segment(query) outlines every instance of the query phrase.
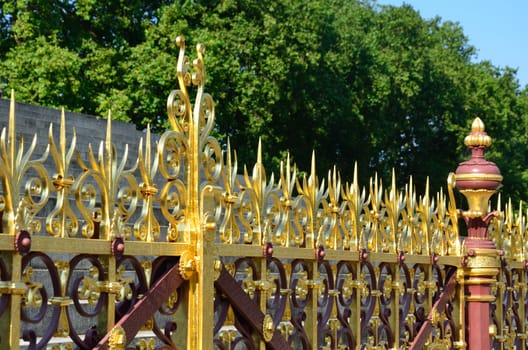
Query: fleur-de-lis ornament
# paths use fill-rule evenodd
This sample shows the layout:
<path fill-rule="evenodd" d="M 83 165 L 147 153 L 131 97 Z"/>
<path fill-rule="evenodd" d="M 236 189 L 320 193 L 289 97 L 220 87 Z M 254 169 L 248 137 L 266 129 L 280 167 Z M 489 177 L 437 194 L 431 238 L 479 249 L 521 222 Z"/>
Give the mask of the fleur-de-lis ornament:
<path fill-rule="evenodd" d="M 43 164 L 48 155 L 48 148 L 40 159 L 31 159 L 37 143 L 37 135 L 35 134 L 29 147 L 25 153 L 23 137 L 17 147 L 15 133 L 15 102 L 14 91 L 11 95 L 8 130 L 3 129 L 0 138 L 0 179 L 2 187 L 2 195 L 0 195 L 0 210 L 2 214 L 2 233 L 13 235 L 22 229 L 32 233 L 38 233 L 41 228 L 41 222 L 35 217 L 48 201 L 49 193 L 49 177 Z"/>

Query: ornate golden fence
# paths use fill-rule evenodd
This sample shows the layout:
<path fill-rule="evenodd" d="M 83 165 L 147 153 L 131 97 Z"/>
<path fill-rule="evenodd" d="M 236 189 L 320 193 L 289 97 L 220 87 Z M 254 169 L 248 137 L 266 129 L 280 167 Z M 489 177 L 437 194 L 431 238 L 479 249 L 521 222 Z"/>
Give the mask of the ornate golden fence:
<path fill-rule="evenodd" d="M 75 136 L 67 140 L 64 113 L 58 132 L 50 126 L 48 152 L 34 155 L 35 140 L 28 145 L 16 138 L 14 96 L 11 100 L 8 129 L 3 129 L 0 142 L 1 212 L 0 255 L 0 348 L 101 349 L 105 348 L 250 349 L 279 348 L 308 349 L 343 349 L 466 348 L 469 341 L 467 304 L 493 300 L 468 293 L 472 285 L 491 283 L 496 300 L 492 305 L 489 331 L 494 349 L 527 349 L 527 234 L 525 209 L 514 210 L 511 203 L 485 220 L 497 249 L 466 248 L 468 240 L 460 236 L 458 218 L 462 217 L 471 225 L 486 214 L 457 210 L 453 194 L 456 174 L 448 180 L 448 192 L 417 194 L 411 178 L 403 190 L 395 187 L 395 174 L 387 187 L 376 176 L 362 186 L 353 173 L 351 182 L 342 182 L 340 174 L 331 169 L 326 179 L 317 179 L 314 157 L 310 174 L 300 177 L 288 159 L 283 163 L 277 178 L 267 174 L 261 162 L 260 144 L 253 169 L 237 167 L 236 154 L 210 136 L 214 125 L 214 100 L 204 92 L 205 76 L 202 46 L 198 45 L 191 75 L 183 38 L 177 38 L 180 49 L 177 70 L 179 88 L 168 97 L 168 119 L 172 128 L 161 135 L 155 146 L 148 131 L 140 142 L 138 158 L 127 168 L 127 151 L 118 155 L 113 143 L 110 117 L 105 140 L 86 151 L 77 149 Z M 481 276 L 495 274 L 499 271 L 496 284 Z M 483 134 L 483 126 L 475 122 L 473 133 Z M 196 93 L 193 105 L 188 94 L 191 86 Z M 45 159 L 53 159 L 54 169 L 44 166 Z M 78 174 L 71 170 L 74 162 L 82 169 Z"/>

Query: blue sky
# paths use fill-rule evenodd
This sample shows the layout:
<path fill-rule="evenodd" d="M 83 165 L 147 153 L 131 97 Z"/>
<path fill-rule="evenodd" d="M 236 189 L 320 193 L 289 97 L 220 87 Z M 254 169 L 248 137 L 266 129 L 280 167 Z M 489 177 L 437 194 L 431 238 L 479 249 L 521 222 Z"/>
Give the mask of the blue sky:
<path fill-rule="evenodd" d="M 528 0 L 377 0 L 377 4 L 399 6 L 405 3 L 409 4 L 426 19 L 432 18 L 438 15 L 444 20 L 459 22 L 470 42 L 477 50 L 477 61 L 489 60 L 496 66 L 503 67 L 507 66 L 518 69 L 517 74 L 521 87 L 528 85 Z"/>

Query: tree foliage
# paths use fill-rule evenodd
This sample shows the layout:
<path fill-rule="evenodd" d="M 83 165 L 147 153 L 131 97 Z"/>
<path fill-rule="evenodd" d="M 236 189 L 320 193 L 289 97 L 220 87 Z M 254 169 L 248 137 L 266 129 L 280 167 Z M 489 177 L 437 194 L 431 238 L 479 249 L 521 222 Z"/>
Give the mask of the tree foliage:
<path fill-rule="evenodd" d="M 429 176 L 433 191 L 444 185 L 447 176 L 465 156 L 463 140 L 474 117 L 480 116 L 494 140 L 490 155 L 505 175 L 504 192 L 515 199 L 528 197 L 527 145 L 528 89 L 520 87 L 514 69 L 497 67 L 486 61 L 479 62 L 460 25 L 437 18 L 425 20 L 410 6 L 380 6 L 369 0 L 260 0 L 215 0 L 173 1 L 109 0 L 103 3 L 92 0 L 12 0 L 3 2 L 0 14 L 0 85 L 17 90 L 17 97 L 24 101 L 100 115 L 111 109 L 113 117 L 134 123 L 141 129 L 149 123 L 156 131 L 166 127 L 165 96 L 176 87 L 175 70 L 177 52 L 174 37 L 183 33 L 192 43 L 202 42 L 206 45 L 207 89 L 216 100 L 217 134 L 224 141 L 230 138 L 242 163 L 253 164 L 259 137 L 263 141 L 265 161 L 268 168 L 275 170 L 288 150 L 300 169 L 308 169 L 313 149 L 322 175 L 335 164 L 345 179 L 351 179 L 354 163 L 358 162 L 362 184 L 375 172 L 387 179 L 393 168 L 402 184 L 411 175 L 420 190 Z"/>

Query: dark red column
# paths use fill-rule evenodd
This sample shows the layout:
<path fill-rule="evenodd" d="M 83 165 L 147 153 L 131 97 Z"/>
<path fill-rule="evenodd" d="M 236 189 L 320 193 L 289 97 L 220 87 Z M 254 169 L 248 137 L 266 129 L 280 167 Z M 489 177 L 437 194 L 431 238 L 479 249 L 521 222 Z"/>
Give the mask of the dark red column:
<path fill-rule="evenodd" d="M 491 143 L 491 139 L 484 130 L 484 123 L 477 117 L 473 122 L 471 131 L 464 141 L 465 145 L 471 149 L 471 158 L 458 166 L 455 174 L 456 188 L 467 198 L 469 210 L 460 212 L 467 226 L 468 235 L 465 241 L 464 278 L 464 288 L 466 300 L 466 320 L 467 342 L 469 350 L 491 349 L 489 328 L 490 324 L 490 302 L 495 299 L 491 294 L 491 286 L 495 282 L 500 267 L 496 245 L 488 238 L 488 226 L 495 213 L 487 213 L 489 199 L 496 191 L 502 181 L 502 177 L 497 166 L 484 158 L 485 150 Z"/>
<path fill-rule="evenodd" d="M 487 215 L 485 221 L 480 218 L 474 219 L 470 218 L 465 220 L 468 222 L 468 236 L 465 241 L 467 257 L 464 269 L 464 285 L 467 313 L 466 325 L 467 335 L 468 349 L 471 350 L 491 349 L 489 328 L 491 323 L 490 316 L 490 304 L 495 298 L 491 294 L 491 285 L 496 282 L 496 277 L 499 271 L 498 253 L 494 244 L 491 240 L 484 238 L 478 238 L 477 234 L 483 232 L 482 228 L 487 226 L 494 213 Z"/>

